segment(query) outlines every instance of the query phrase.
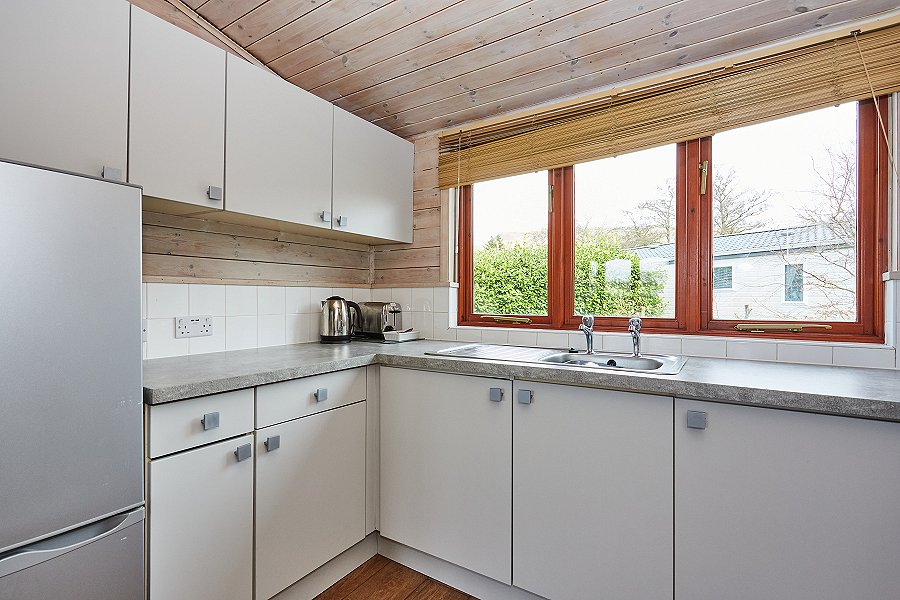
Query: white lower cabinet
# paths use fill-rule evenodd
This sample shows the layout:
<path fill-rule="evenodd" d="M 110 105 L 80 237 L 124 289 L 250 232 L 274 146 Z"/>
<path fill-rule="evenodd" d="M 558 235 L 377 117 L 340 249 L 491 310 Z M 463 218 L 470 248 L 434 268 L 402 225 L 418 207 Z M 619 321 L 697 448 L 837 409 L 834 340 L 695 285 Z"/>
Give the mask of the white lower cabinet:
<path fill-rule="evenodd" d="M 554 600 L 583 600 L 587 598 L 613 598 L 619 600 L 671 599 L 673 595 L 673 398 L 660 396 L 516 381 L 513 417 L 513 585 Z"/>
<path fill-rule="evenodd" d="M 676 403 L 675 449 L 676 600 L 749 600 L 772 599 L 811 600 L 880 600 L 899 597 L 900 520 L 896 515 L 900 500 L 900 469 L 896 468 L 900 449 L 900 424 L 678 399 Z"/>
<path fill-rule="evenodd" d="M 253 460 L 248 453 L 252 447 L 253 435 L 247 435 L 150 461 L 149 466 L 149 600 L 246 600 L 252 596 L 253 560 Z M 234 454 L 239 447 L 243 447 L 242 461 Z"/>
<path fill-rule="evenodd" d="M 387 538 L 505 583 L 511 580 L 511 528 L 512 418 L 511 381 L 381 367 L 381 411 L 380 532 Z"/>
<path fill-rule="evenodd" d="M 257 430 L 256 518 L 256 600 L 266 600 L 363 539 L 365 535 L 366 483 L 366 405 L 363 401 Z"/>

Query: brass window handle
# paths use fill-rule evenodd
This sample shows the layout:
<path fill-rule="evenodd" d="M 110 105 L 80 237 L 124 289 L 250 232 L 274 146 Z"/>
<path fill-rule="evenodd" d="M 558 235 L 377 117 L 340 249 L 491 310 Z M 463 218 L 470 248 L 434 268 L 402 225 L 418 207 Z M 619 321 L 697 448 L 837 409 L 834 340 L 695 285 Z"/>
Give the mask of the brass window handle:
<path fill-rule="evenodd" d="M 832 329 L 832 325 L 820 324 L 786 323 L 740 323 L 734 326 L 735 330 L 755 333 L 759 333 L 769 331 L 779 331 L 802 332 L 804 328 L 814 329 L 815 328 L 828 330 Z"/>
<path fill-rule="evenodd" d="M 491 319 L 497 322 L 507 323 L 526 324 L 532 324 L 532 319 L 525 317 L 516 317 L 493 315 L 482 315 L 481 318 L 484 319 Z"/>

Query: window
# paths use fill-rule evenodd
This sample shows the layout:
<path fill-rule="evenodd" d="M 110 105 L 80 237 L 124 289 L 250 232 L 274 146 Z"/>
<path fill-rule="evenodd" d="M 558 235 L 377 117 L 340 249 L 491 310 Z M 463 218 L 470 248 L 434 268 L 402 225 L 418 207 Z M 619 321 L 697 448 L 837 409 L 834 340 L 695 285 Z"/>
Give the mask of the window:
<path fill-rule="evenodd" d="M 883 291 L 880 274 L 886 269 L 887 157 L 873 101 L 862 101 L 798 114 L 689 141 L 574 165 L 462 187 L 460 199 L 460 324 L 576 328 L 582 314 L 596 315 L 595 329 L 606 331 L 624 330 L 631 315 L 644 317 L 644 331 L 748 335 L 735 329 L 742 323 L 765 323 L 771 337 L 872 341 L 883 339 Z M 799 334 L 778 323 L 805 326 Z M 882 115 L 887 115 L 887 101 L 880 99 Z"/>
<path fill-rule="evenodd" d="M 785 302 L 803 302 L 804 270 L 803 264 L 790 265 L 784 265 L 784 298 Z"/>
<path fill-rule="evenodd" d="M 732 266 L 713 267 L 713 289 L 732 289 Z"/>

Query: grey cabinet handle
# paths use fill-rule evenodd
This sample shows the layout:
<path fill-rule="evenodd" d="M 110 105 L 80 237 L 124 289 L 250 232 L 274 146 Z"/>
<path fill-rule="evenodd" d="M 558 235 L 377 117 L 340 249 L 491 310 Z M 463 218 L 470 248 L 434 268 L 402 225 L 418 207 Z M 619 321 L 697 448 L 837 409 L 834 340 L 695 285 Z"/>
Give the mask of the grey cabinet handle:
<path fill-rule="evenodd" d="M 503 399 L 504 392 L 502 388 L 491 387 L 489 391 L 489 397 L 490 401 L 497 402 L 501 402 Z"/>
<path fill-rule="evenodd" d="M 328 388 L 318 388 L 314 393 L 315 398 L 317 402 L 322 402 L 328 399 Z"/>
<path fill-rule="evenodd" d="M 708 416 L 706 412 L 700 411 L 691 411 L 690 409 L 687 413 L 687 427 L 689 428 L 702 430 L 707 428 Z"/>
<path fill-rule="evenodd" d="M 518 403 L 527 405 L 533 403 L 533 391 L 525 389 L 519 389 L 517 393 L 517 399 Z"/>
<path fill-rule="evenodd" d="M 343 227 L 347 226 L 348 222 L 348 217 L 343 215 L 340 215 L 336 220 L 337 225 Z"/>
<path fill-rule="evenodd" d="M 101 171 L 101 178 L 106 180 L 117 181 L 123 181 L 122 172 L 121 168 L 112 167 L 104 165 Z"/>
<path fill-rule="evenodd" d="M 272 452 L 280 447 L 280 435 L 274 435 L 276 436 L 271 436 L 267 438 L 264 442 L 265 447 L 268 452 Z"/>
<path fill-rule="evenodd" d="M 207 191 L 207 195 L 210 200 L 221 201 L 223 198 L 223 188 L 215 186 L 209 186 Z"/>
<path fill-rule="evenodd" d="M 205 413 L 201 419 L 201 423 L 205 432 L 219 427 L 220 423 L 220 413 L 218 412 Z"/>
<path fill-rule="evenodd" d="M 238 447 L 234 452 L 238 462 L 248 459 L 252 456 L 252 449 L 251 444 L 247 443 Z"/>
<path fill-rule="evenodd" d="M 326 222 L 330 222 L 332 217 L 332 213 L 329 211 L 323 211 L 320 213 L 320 217 L 321 221 Z"/>

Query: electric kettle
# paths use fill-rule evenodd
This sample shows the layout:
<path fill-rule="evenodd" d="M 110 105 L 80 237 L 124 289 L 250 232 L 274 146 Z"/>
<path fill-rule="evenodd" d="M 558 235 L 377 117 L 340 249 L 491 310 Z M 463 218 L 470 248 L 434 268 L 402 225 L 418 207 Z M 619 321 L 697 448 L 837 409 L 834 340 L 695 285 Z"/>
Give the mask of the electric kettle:
<path fill-rule="evenodd" d="M 349 343 L 355 328 L 359 324 L 361 312 L 360 307 L 357 303 L 347 300 L 339 296 L 332 296 L 322 302 L 320 325 L 320 339 L 322 343 Z"/>

